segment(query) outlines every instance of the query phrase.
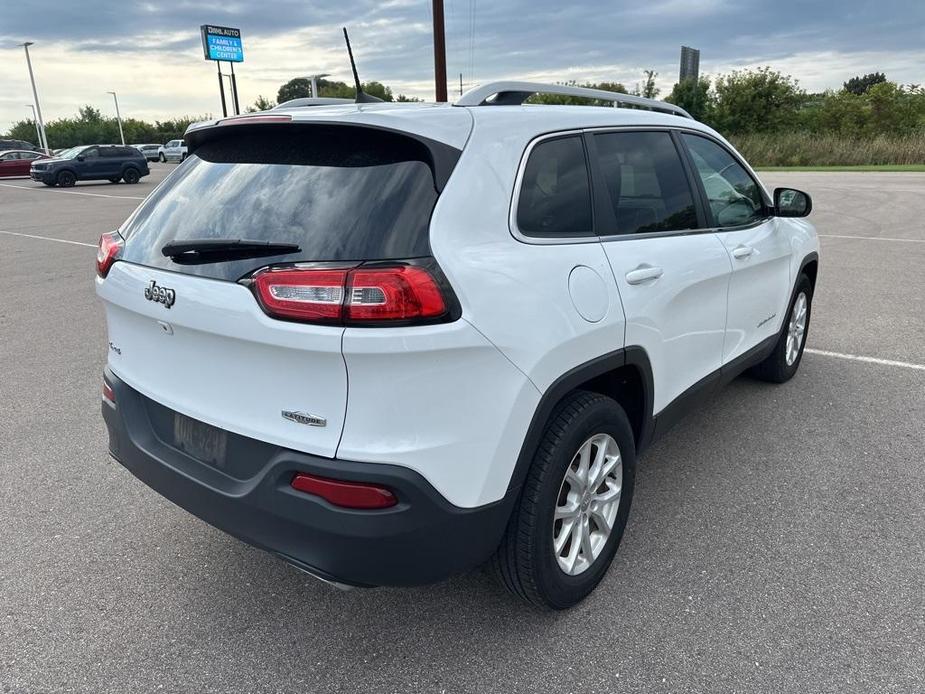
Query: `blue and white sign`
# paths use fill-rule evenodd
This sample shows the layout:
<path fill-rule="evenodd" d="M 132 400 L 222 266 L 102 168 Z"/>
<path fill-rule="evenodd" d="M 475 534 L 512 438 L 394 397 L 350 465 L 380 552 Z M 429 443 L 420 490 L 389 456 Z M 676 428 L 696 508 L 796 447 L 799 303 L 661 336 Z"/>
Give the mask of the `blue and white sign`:
<path fill-rule="evenodd" d="M 205 59 L 217 61 L 236 62 L 244 62 L 243 43 L 240 30 L 235 28 L 207 25 L 201 25 L 201 33 Z"/>

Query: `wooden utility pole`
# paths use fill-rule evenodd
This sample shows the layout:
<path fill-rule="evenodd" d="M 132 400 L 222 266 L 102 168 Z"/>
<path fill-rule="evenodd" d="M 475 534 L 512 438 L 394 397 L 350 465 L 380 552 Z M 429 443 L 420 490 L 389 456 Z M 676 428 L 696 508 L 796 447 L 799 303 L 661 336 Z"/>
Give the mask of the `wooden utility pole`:
<path fill-rule="evenodd" d="M 447 89 L 445 32 L 443 0 L 433 0 L 434 55 L 435 75 L 435 93 L 437 102 L 448 102 Z"/>

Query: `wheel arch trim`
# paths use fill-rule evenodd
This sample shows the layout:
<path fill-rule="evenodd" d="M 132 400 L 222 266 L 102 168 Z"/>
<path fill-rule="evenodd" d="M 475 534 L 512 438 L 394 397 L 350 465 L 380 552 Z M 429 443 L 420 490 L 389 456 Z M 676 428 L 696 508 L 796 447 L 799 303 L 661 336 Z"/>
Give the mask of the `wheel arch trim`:
<path fill-rule="evenodd" d="M 526 478 L 531 463 L 542 438 L 545 427 L 554 413 L 556 407 L 566 395 L 590 380 L 626 366 L 634 367 L 639 373 L 642 382 L 643 414 L 639 437 L 636 443 L 637 454 L 642 451 L 651 439 L 654 429 L 653 404 L 653 380 L 651 364 L 647 352 L 641 346 L 628 346 L 600 356 L 572 368 L 557 378 L 543 393 L 535 409 L 517 459 L 508 489 L 521 486 Z"/>

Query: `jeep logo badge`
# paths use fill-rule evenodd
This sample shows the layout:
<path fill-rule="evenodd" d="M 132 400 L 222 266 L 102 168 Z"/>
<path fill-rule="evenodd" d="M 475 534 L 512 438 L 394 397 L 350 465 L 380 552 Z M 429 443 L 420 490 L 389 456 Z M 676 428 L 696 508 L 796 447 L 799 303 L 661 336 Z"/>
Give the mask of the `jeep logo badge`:
<path fill-rule="evenodd" d="M 151 280 L 144 291 L 144 295 L 147 300 L 162 303 L 168 310 L 175 303 L 176 293 L 173 289 L 157 285 L 155 280 Z"/>

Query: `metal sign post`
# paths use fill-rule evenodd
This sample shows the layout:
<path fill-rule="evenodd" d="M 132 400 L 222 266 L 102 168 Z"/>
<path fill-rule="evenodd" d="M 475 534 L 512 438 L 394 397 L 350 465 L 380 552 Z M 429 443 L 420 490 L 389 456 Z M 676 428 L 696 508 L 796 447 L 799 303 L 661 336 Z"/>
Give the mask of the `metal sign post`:
<path fill-rule="evenodd" d="M 234 63 L 244 61 L 243 43 L 240 29 L 228 27 L 209 25 L 200 25 L 205 60 L 213 60 L 217 66 L 223 114 L 227 116 L 227 106 L 225 98 L 221 62 L 228 62 L 231 67 L 231 86 L 233 111 L 237 116 L 240 112 L 236 80 L 233 67 Z"/>

